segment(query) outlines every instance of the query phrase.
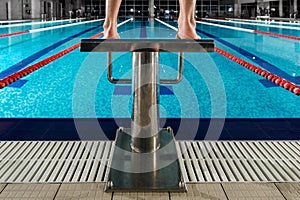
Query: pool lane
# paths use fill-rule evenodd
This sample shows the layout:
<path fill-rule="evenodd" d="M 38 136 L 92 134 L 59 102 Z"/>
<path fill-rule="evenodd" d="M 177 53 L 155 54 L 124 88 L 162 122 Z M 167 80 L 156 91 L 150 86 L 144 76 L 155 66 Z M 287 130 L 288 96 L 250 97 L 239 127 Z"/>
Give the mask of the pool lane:
<path fill-rule="evenodd" d="M 34 61 L 39 60 L 44 58 L 52 52 L 57 52 L 80 41 L 80 38 L 87 38 L 94 34 L 98 33 L 102 28 L 102 21 L 92 21 L 88 23 L 56 29 L 52 29 L 45 31 L 23 35 L 0 39 L 0 54 L 2 58 L 0 65 L 0 73 L 1 78 L 15 71 L 20 69 Z"/>
<path fill-rule="evenodd" d="M 269 71 L 270 72 L 275 74 L 287 80 L 296 84 L 300 84 L 300 78 L 299 76 L 297 77 L 291 75 L 282 70 L 278 67 L 263 59 L 257 54 L 250 53 L 250 52 L 229 42 L 214 35 L 201 30 L 197 28 L 197 32 L 201 33 L 213 39 L 230 48 L 240 54 L 251 60 L 263 68 Z"/>
<path fill-rule="evenodd" d="M 33 22 L 36 20 L 2 20 L 4 21 L 0 21 L 0 25 L 8 25 L 12 24 L 23 23 Z"/>
<path fill-rule="evenodd" d="M 232 29 L 236 31 L 241 31 L 253 33 L 259 34 L 266 35 L 274 37 L 278 37 L 288 39 L 296 40 L 300 40 L 300 37 L 288 35 L 275 33 L 263 31 L 250 29 L 248 28 L 243 28 L 235 26 L 225 25 L 217 23 L 212 23 L 211 21 L 207 22 L 201 21 L 196 21 L 196 23 L 209 25 L 211 26 L 215 26 L 224 28 L 228 29 Z"/>
<path fill-rule="evenodd" d="M 292 23 L 291 21 L 289 22 L 280 21 L 270 20 L 272 21 L 268 20 L 269 21 L 265 20 L 250 20 L 244 19 L 228 18 L 224 19 L 226 20 L 236 22 L 245 22 L 257 24 L 262 24 L 269 25 L 267 24 L 276 25 L 289 26 L 300 27 L 300 23 Z"/>
<path fill-rule="evenodd" d="M 293 27 L 276 25 L 264 24 L 257 24 L 245 22 L 240 22 L 221 20 L 209 20 L 205 19 L 203 20 L 213 24 L 227 25 L 228 26 L 240 28 L 245 28 L 263 32 L 269 32 L 277 34 L 280 34 L 288 36 L 295 36 L 293 37 L 299 38 L 300 36 L 300 27 Z"/>
<path fill-rule="evenodd" d="M 222 37 L 221 32 L 219 31 L 215 33 L 215 31 L 214 33 L 215 27 L 207 29 L 203 27 L 209 27 L 209 24 L 202 24 L 200 29 L 199 27 L 196 29 L 200 34 L 205 36 L 216 41 L 225 46 L 231 50 L 235 51 L 235 54 L 238 53 L 237 55 L 240 56 L 245 57 L 245 59 L 252 63 L 257 64 L 264 69 L 285 79 L 296 84 L 300 84 L 300 77 L 295 75 L 296 74 L 300 74 L 296 72 L 300 72 L 297 66 L 295 66 L 295 71 L 289 73 L 282 69 L 280 68 L 287 64 L 287 62 L 282 62 L 282 65 L 275 65 L 270 62 L 273 62 L 281 57 L 275 57 L 273 61 L 269 61 L 265 59 L 261 56 L 261 52 L 257 52 L 256 49 L 251 48 L 252 51 L 247 50 L 244 48 L 240 46 L 244 44 L 239 43 L 237 46 L 236 42 L 231 42 L 227 41 L 230 40 L 234 39 L 239 40 L 237 39 L 243 36 L 241 35 L 233 36 L 232 38 L 228 37 Z M 246 37 L 254 33 L 244 33 L 244 37 L 248 38 Z M 296 58 L 294 56 L 294 63 L 297 63 L 297 55 Z M 240 31 L 238 30 L 232 30 L 230 31 L 234 33 Z M 266 84 L 268 83 L 264 84 L 268 87 L 272 85 L 273 84 Z M 221 26 L 220 28 L 229 31 L 229 30 Z M 260 37 L 255 35 L 254 35 L 254 37 Z M 290 63 L 288 63 L 289 67 L 290 67 Z M 256 42 L 260 42 L 258 41 L 253 41 Z M 293 49 L 290 50 L 293 52 Z M 299 60 L 300 58 L 298 54 Z M 297 43 L 296 41 L 295 46 Z M 266 82 L 261 82 L 264 83 Z"/>
<path fill-rule="evenodd" d="M 75 38 L 77 38 L 82 35 L 89 32 L 102 26 L 102 24 L 96 26 L 85 30 L 68 37 L 57 42 L 35 53 L 23 59 L 17 63 L 11 66 L 5 70 L 1 72 L 0 73 L 0 79 L 2 79 L 9 75 L 10 75 L 22 69 L 31 63 L 35 61 L 48 53 L 52 51 L 58 47 L 74 39 Z"/>
<path fill-rule="evenodd" d="M 264 107 L 270 109 L 275 105 L 273 109 L 274 113 L 269 115 L 278 117 L 281 116 L 288 116 L 286 109 L 296 110 L 293 105 L 296 105 L 299 100 L 297 95 L 290 93 L 296 97 L 291 99 L 286 96 L 280 96 L 289 91 L 282 88 L 275 89 L 275 84 L 260 76 L 259 76 L 238 64 L 237 64 L 242 70 L 237 69 L 231 60 L 226 61 L 227 58 L 221 59 L 217 55 L 214 59 L 221 73 L 225 75 L 223 77 L 226 89 L 231 90 L 226 93 L 229 106 L 229 113 L 233 108 L 240 110 L 240 116 L 242 115 L 246 118 L 248 117 L 242 113 L 245 112 L 254 113 L 256 110 Z M 211 34 L 218 35 L 223 40 L 228 41 L 238 49 L 241 45 L 245 46 L 253 40 L 253 34 L 245 34 L 239 35 L 235 33 L 230 36 L 220 28 L 220 30 L 210 27 L 201 27 L 202 30 Z M 253 58 L 248 58 L 238 52 L 233 50 L 224 44 L 217 42 L 216 43 L 217 47 L 224 49 L 231 54 L 254 65 L 256 64 Z M 255 107 L 252 111 L 244 108 L 248 105 L 244 105 L 243 101 L 236 103 L 243 98 L 245 102 L 250 102 L 249 107 L 253 102 L 257 102 Z M 262 109 L 261 111 L 253 115 L 253 117 L 264 117 L 266 112 Z M 277 104 L 282 100 L 276 98 L 276 97 L 287 98 L 284 105 L 284 103 Z M 207 35 L 200 33 L 201 37 L 210 39 Z M 293 58 L 294 66 L 297 62 L 297 59 Z M 246 51 L 252 52 L 254 48 L 250 48 Z M 249 41 L 245 45 L 243 41 Z M 229 104 L 236 102 L 234 106 Z M 275 62 L 280 58 L 276 57 Z M 274 111 L 278 108 L 281 107 L 278 111 Z M 291 116 L 298 116 L 291 113 Z M 273 99 L 276 103 L 271 103 Z M 257 48 L 254 43 L 255 51 Z M 258 99 L 256 100 L 251 98 L 253 97 Z M 242 97 L 243 93 L 246 97 Z M 284 41 L 289 43 L 291 41 Z M 265 103 L 264 99 L 267 99 Z M 280 113 L 280 109 L 283 113 Z M 234 42 L 230 41 L 234 40 Z"/>
<path fill-rule="evenodd" d="M 287 40 L 268 36 L 260 36 L 255 34 L 249 33 L 238 33 L 238 31 L 230 31 L 223 28 L 221 28 L 224 32 L 219 31 L 215 31 L 215 28 L 211 28 L 207 25 L 198 26 L 197 31 L 206 37 L 213 38 L 220 44 L 220 47 L 223 47 L 231 53 L 240 55 L 248 61 L 257 64 L 265 69 L 286 79 L 299 85 L 300 81 L 299 76 L 300 72 L 299 68 L 300 50 L 300 45 L 298 41 Z M 228 34 L 232 32 L 232 36 L 227 35 L 223 36 L 224 34 Z"/>
<path fill-rule="evenodd" d="M 4 25 L 0 26 L 0 35 L 7 34 L 11 34 L 16 32 L 20 32 L 24 31 L 37 29 L 42 28 L 46 28 L 63 25 L 71 24 L 75 24 L 77 23 L 87 21 L 84 19 L 77 20 L 73 19 L 71 20 L 62 20 L 52 21 L 38 22 L 24 23 L 20 24 Z"/>
<path fill-rule="evenodd" d="M 1 89 L 7 86 L 10 86 L 19 88 L 23 86 L 27 81 L 28 80 L 18 80 L 20 79 L 39 69 L 61 57 L 64 56 L 69 53 L 80 47 L 80 42 L 63 50 L 41 61 L 34 64 L 23 69 L 26 65 L 26 61 L 22 61 L 18 63 L 14 66 L 8 70 L 4 71 L 6 73 L 11 72 L 10 74 L 6 74 L 6 76 L 0 80 L 0 89 Z M 103 32 L 101 32 L 91 37 L 88 38 L 90 39 L 95 39 L 103 35 Z M 75 38 L 80 35 L 84 33 L 92 30 L 96 28 L 101 25 L 97 25 L 99 26 L 84 31 L 79 33 L 75 37 Z M 129 19 L 123 22 L 118 24 L 117 27 L 121 26 L 126 23 L 133 20 Z M 39 53 L 43 55 L 44 55 L 49 52 L 45 51 L 46 50 L 50 48 L 47 48 L 43 50 L 46 52 L 40 51 Z M 19 66 L 20 63 L 25 63 L 25 64 L 22 69 Z M 59 46 L 59 43 L 57 43 L 53 46 L 55 47 Z M 35 54 L 36 58 L 40 57 L 42 57 Z M 62 43 L 66 42 L 67 41 L 63 40 Z M 29 61 L 31 60 L 27 58 Z"/>

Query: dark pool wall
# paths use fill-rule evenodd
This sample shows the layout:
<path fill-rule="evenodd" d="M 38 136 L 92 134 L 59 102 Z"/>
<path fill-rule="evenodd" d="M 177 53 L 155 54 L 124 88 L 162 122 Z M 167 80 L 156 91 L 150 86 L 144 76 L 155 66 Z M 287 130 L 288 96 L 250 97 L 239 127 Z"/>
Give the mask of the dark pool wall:
<path fill-rule="evenodd" d="M 171 126 L 176 134 L 176 139 L 183 140 L 300 140 L 300 119 L 224 119 L 197 119 L 189 119 L 169 118 L 167 119 L 161 119 L 161 127 Z M 129 118 L 115 119 L 111 118 L 107 119 L 76 119 L 77 128 L 73 119 L 43 119 L 37 118 L 35 119 L 0 119 L 0 141 L 18 141 L 29 140 L 33 141 L 42 140 L 46 141 L 51 140 L 114 140 L 116 131 L 119 126 L 130 127 L 131 120 Z M 90 124 L 95 123 L 99 123 L 96 129 Z M 222 125 L 223 121 L 225 122 L 223 128 Z M 79 124 L 80 129 L 78 132 L 78 125 Z M 210 134 L 207 134 L 209 129 Z M 214 126 L 209 127 L 210 124 Z M 221 132 L 217 130 L 219 128 Z"/>

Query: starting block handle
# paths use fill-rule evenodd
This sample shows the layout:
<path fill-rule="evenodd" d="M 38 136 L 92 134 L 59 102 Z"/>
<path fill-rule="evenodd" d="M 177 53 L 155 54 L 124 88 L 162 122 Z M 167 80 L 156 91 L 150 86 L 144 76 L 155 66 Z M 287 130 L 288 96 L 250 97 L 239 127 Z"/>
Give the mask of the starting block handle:
<path fill-rule="evenodd" d="M 112 83 L 117 84 L 131 84 L 132 80 L 130 79 L 117 79 L 112 76 L 113 72 L 112 59 L 112 52 L 179 52 L 179 60 L 178 75 L 176 79 L 161 79 L 160 82 L 162 84 L 174 84 L 178 83 L 182 80 L 183 64 L 184 61 L 183 52 L 214 52 L 214 40 L 189 40 L 167 39 L 142 39 L 144 40 L 136 39 L 83 39 L 81 41 L 81 45 L 80 52 L 108 52 L 107 62 L 108 70 L 108 80 Z"/>
<path fill-rule="evenodd" d="M 132 83 L 132 79 L 118 79 L 114 78 L 112 74 L 113 74 L 112 56 L 112 52 L 108 52 L 107 59 L 108 72 L 107 76 L 109 81 L 114 84 L 130 84 Z M 176 79 L 160 79 L 160 84 L 176 84 L 180 82 L 182 80 L 183 72 L 184 55 L 183 52 L 180 52 L 179 55 L 179 62 L 178 71 L 178 75 Z"/>
<path fill-rule="evenodd" d="M 112 76 L 113 72 L 112 57 L 112 52 L 108 52 L 107 57 L 107 62 L 108 70 L 107 77 L 109 81 L 110 82 L 114 84 L 131 84 L 132 82 L 132 80 L 130 79 L 117 79 Z"/>

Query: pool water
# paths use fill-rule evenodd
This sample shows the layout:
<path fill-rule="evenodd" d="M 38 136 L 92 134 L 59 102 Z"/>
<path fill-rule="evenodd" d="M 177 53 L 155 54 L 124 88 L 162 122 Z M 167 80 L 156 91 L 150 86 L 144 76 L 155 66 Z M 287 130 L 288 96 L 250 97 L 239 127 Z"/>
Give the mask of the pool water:
<path fill-rule="evenodd" d="M 253 23 L 254 22 L 249 23 L 232 21 L 223 21 L 208 20 L 210 21 L 205 20 L 204 21 L 216 24 L 219 24 L 229 26 L 254 30 L 257 30 L 266 32 L 270 32 L 279 34 L 283 34 L 287 35 L 300 37 L 300 24 L 299 26 L 295 24 L 296 25 L 290 25 L 290 26 L 283 24 L 271 24 Z"/>
<path fill-rule="evenodd" d="M 28 22 L 14 24 L 0 25 L 0 34 L 4 34 L 23 31 L 29 30 L 32 30 L 40 28 L 45 28 L 55 26 L 78 23 L 79 22 L 86 21 L 83 19 L 72 19 L 70 20 L 66 20 L 48 21 Z"/>
<path fill-rule="evenodd" d="M 270 119 L 293 119 L 297 120 L 300 116 L 299 104 L 300 100 L 298 96 L 270 82 L 240 65 L 217 53 L 185 53 L 184 76 L 182 81 L 175 85 L 161 85 L 160 90 L 160 115 L 163 120 L 174 119 L 172 123 L 179 120 L 219 119 L 234 120 L 239 119 L 244 123 L 245 119 L 254 120 L 267 119 L 267 124 L 272 127 Z M 130 85 L 117 85 L 110 83 L 107 79 L 106 53 L 84 53 L 76 50 L 56 60 L 7 87 L 0 90 L 0 118 L 5 120 L 10 119 L 71 119 L 75 118 L 84 119 L 125 119 L 127 125 L 131 115 L 132 92 Z M 198 34 L 204 39 L 214 39 L 217 47 L 271 72 L 294 82 L 300 85 L 300 45 L 298 41 L 238 31 L 206 25 L 197 24 Z M 0 39 L 0 80 L 12 73 L 44 59 L 102 31 L 102 21 L 32 34 L 22 35 Z M 121 38 L 165 38 L 174 39 L 177 32 L 156 21 L 147 21 L 134 20 L 126 23 L 118 28 Z M 114 78 L 131 78 L 131 53 L 113 53 Z M 177 53 L 161 53 L 160 78 L 175 78 L 177 74 L 178 57 Z M 288 129 L 293 133 L 299 131 L 299 126 Z M 167 22 L 171 25 L 176 26 L 175 22 Z M 296 122 L 292 120 L 293 127 Z"/>
<path fill-rule="evenodd" d="M 271 20 L 272 21 L 268 20 L 245 20 L 233 19 L 229 19 L 229 21 L 236 22 L 245 22 L 257 24 L 268 25 L 272 25 L 294 27 L 300 27 L 300 25 L 299 21 L 295 23 L 294 19 L 293 19 L 289 21 L 279 21 L 281 20 L 277 21 Z"/>

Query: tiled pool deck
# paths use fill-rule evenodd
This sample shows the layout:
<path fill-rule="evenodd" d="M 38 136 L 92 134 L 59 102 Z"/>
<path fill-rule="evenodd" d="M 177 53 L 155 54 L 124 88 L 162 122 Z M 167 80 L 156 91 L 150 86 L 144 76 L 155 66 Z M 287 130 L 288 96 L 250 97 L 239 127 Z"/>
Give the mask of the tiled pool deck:
<path fill-rule="evenodd" d="M 267 199 L 278 200 L 296 200 L 300 198 L 300 183 L 219 183 L 187 184 L 188 192 L 186 193 L 171 193 L 167 192 L 155 193 L 134 192 L 130 193 L 106 193 L 103 191 L 104 183 L 72 183 L 68 184 L 0 184 L 0 199 L 53 199 L 57 200 L 68 199 L 85 199 L 90 200 L 94 199 L 109 200 L 124 200 L 128 199 L 145 200 L 149 199 L 164 200 L 176 200 L 174 199 L 183 200 L 188 199 L 188 200 L 211 199 L 230 200 L 239 199 L 259 199 L 263 200 Z"/>
<path fill-rule="evenodd" d="M 124 192 L 104 193 L 104 176 L 106 172 L 106 165 L 109 159 L 113 142 L 109 141 L 22 141 L 11 142 L 0 142 L 0 199 L 108 199 L 112 200 L 117 199 L 123 200 L 128 199 L 135 199 L 140 200 L 153 199 L 160 200 L 167 199 L 171 200 L 176 199 L 180 200 L 189 199 L 195 200 L 204 199 L 259 199 L 263 200 L 267 199 L 278 200 L 300 199 L 300 155 L 299 141 L 177 141 L 177 147 L 181 153 L 180 162 L 184 180 L 187 184 L 188 193 L 162 192 Z"/>

